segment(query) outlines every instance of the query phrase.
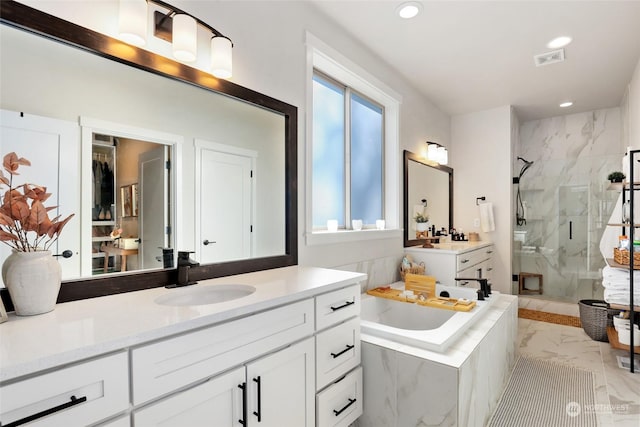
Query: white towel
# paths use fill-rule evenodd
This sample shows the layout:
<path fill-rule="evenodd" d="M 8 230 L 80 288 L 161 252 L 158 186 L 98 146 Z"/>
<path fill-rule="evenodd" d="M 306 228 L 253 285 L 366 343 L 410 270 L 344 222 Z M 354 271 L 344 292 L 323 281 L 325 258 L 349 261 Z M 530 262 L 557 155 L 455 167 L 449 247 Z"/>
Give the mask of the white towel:
<path fill-rule="evenodd" d="M 493 206 L 491 202 L 487 202 L 479 204 L 479 212 L 482 232 L 490 232 L 495 231 L 495 225 L 493 211 Z"/>

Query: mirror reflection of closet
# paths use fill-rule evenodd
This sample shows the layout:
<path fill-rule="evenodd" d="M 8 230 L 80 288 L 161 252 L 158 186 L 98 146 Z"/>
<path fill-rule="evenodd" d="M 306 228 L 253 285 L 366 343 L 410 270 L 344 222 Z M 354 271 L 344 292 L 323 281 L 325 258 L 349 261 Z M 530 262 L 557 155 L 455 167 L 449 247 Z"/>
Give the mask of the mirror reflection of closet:
<path fill-rule="evenodd" d="M 168 184 L 164 171 L 168 152 L 163 145 L 150 142 L 93 133 L 92 146 L 92 224 L 91 267 L 93 275 L 115 272 L 130 271 L 151 268 L 161 268 L 162 248 L 167 244 L 169 228 L 168 218 L 161 213 L 166 211 L 167 198 L 163 195 Z M 155 212 L 147 215 L 153 223 L 160 221 L 161 225 L 146 224 L 139 208 L 139 201 L 144 199 L 143 191 L 148 192 L 147 209 Z M 142 240 L 145 226 L 155 234 Z M 141 174 L 147 175 L 146 187 L 138 184 L 143 181 Z M 145 263 L 142 258 L 143 244 L 147 245 Z M 150 168 L 144 165 L 161 164 Z M 149 170 L 154 174 L 149 176 Z"/>

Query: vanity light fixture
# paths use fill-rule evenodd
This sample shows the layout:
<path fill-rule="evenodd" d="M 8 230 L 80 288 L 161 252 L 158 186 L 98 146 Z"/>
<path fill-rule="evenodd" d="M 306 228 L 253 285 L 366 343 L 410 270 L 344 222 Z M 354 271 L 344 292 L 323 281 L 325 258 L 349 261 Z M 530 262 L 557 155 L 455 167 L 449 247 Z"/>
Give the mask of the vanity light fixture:
<path fill-rule="evenodd" d="M 185 14 L 176 14 L 173 16 L 172 35 L 172 48 L 173 56 L 180 61 L 187 62 L 192 62 L 196 60 L 197 56 L 197 23 L 195 19 L 189 15 Z"/>
<path fill-rule="evenodd" d="M 559 104 L 559 107 L 564 108 L 571 107 L 573 105 L 573 101 L 567 101 Z"/>
<path fill-rule="evenodd" d="M 448 153 L 447 148 L 437 143 L 431 142 L 427 142 L 427 158 L 431 161 L 436 162 L 441 165 L 445 165 L 448 164 Z"/>
<path fill-rule="evenodd" d="M 144 45 L 146 40 L 148 13 L 147 9 L 148 3 L 152 3 L 167 11 L 166 12 L 154 11 L 154 36 L 171 43 L 173 55 L 177 60 L 184 62 L 193 62 L 197 60 L 198 29 L 202 27 L 211 34 L 211 73 L 218 78 L 229 79 L 232 75 L 232 41 L 214 28 L 197 18 L 171 5 L 160 0 L 120 0 L 120 38 L 125 42 L 139 46 Z M 135 33 L 135 38 L 129 35 Z"/>
<path fill-rule="evenodd" d="M 148 13 L 146 0 L 121 0 L 119 4 L 119 35 L 121 39 L 127 43 L 137 46 L 144 46 L 146 43 L 147 27 L 147 17 Z"/>
<path fill-rule="evenodd" d="M 416 16 L 421 12 L 422 8 L 421 3 L 414 1 L 409 1 L 411 2 L 406 2 L 399 5 L 396 10 L 397 13 L 401 18 L 408 19 L 412 18 Z"/>

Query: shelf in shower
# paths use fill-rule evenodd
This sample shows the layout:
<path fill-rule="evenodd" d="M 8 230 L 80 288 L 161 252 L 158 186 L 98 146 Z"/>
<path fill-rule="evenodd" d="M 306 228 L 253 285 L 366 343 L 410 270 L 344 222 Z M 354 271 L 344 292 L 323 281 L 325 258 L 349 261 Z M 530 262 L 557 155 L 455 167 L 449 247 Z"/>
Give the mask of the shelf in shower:
<path fill-rule="evenodd" d="M 624 310 L 628 311 L 630 309 L 629 305 L 622 304 L 610 303 L 609 306 L 610 308 L 618 310 Z M 640 306 L 634 305 L 634 307 L 633 311 L 636 312 L 640 312 Z"/>
<path fill-rule="evenodd" d="M 624 227 L 628 227 L 631 225 L 627 223 L 626 224 L 622 223 L 609 223 L 606 225 L 611 226 Z M 640 224 L 636 224 L 635 223 L 634 228 L 640 228 Z"/>

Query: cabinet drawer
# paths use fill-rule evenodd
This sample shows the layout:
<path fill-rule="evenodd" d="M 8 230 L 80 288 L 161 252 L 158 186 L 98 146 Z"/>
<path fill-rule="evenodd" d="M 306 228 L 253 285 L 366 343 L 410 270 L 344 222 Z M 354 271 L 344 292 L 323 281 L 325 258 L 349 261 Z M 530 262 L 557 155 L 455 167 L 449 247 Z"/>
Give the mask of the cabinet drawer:
<path fill-rule="evenodd" d="M 493 250 L 493 245 L 488 247 L 482 248 L 467 252 L 457 255 L 457 271 L 459 272 L 477 264 L 487 259 L 491 258 L 491 254 Z"/>
<path fill-rule="evenodd" d="M 263 354 L 304 337 L 312 335 L 314 330 L 313 322 L 314 304 L 312 298 L 300 302 L 182 335 L 138 348 L 132 350 L 133 404 L 138 404 L 209 377 Z"/>
<path fill-rule="evenodd" d="M 359 318 L 354 318 L 350 320 L 318 334 L 316 337 L 316 387 L 319 390 L 360 364 L 361 359 L 360 326 Z"/>
<path fill-rule="evenodd" d="M 335 426 L 346 427 L 358 418 L 363 413 L 362 367 L 359 367 L 321 392 L 317 394 L 316 401 L 316 409 L 317 427 L 333 427 Z"/>
<path fill-rule="evenodd" d="M 360 285 L 354 285 L 325 294 L 315 297 L 316 305 L 316 330 L 321 330 L 345 320 L 351 317 L 359 315 L 360 311 Z"/>
<path fill-rule="evenodd" d="M 4 425 L 40 414 L 30 425 L 39 426 L 89 425 L 128 409 L 129 403 L 128 370 L 127 352 L 122 352 L 113 355 L 63 368 L 58 370 L 6 385 L 0 386 L 0 422 Z"/>

